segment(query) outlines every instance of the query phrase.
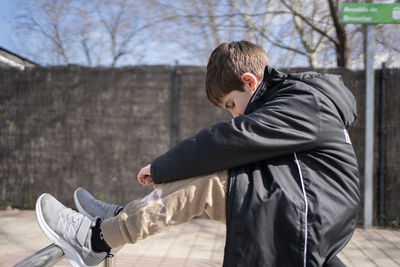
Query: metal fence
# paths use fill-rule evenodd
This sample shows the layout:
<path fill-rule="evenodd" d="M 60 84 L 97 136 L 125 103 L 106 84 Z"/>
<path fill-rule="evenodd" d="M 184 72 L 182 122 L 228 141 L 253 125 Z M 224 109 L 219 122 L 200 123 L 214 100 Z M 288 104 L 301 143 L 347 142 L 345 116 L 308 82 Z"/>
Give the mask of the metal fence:
<path fill-rule="evenodd" d="M 52 244 L 38 251 L 29 257 L 14 265 L 14 267 L 45 267 L 52 266 L 62 260 L 65 256 L 61 248 L 54 244 Z M 106 258 L 102 263 L 102 267 L 115 267 L 115 257 L 111 258 Z"/>

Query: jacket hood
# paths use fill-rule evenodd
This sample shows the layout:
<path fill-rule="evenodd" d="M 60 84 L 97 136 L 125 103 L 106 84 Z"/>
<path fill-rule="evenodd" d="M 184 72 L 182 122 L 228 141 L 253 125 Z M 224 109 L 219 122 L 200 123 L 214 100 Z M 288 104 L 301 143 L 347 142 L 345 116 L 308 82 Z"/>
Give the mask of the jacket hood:
<path fill-rule="evenodd" d="M 265 97 L 266 94 L 273 88 L 287 79 L 298 80 L 314 88 L 323 94 L 331 100 L 335 106 L 345 126 L 348 127 L 352 124 L 357 117 L 357 111 L 355 98 L 348 88 L 344 84 L 341 76 L 332 74 L 322 74 L 315 72 L 307 72 L 291 74 L 287 74 L 269 66 L 266 66 L 264 74 L 263 80 L 250 100 L 245 113 L 250 113 L 258 107 L 257 102 L 261 102 Z"/>
<path fill-rule="evenodd" d="M 343 76 L 331 74 L 322 74 L 314 72 L 305 72 L 303 73 L 289 75 L 288 78 L 298 79 L 316 89 L 326 96 L 332 101 L 336 108 L 345 126 L 348 127 L 352 124 L 357 117 L 357 107 L 355 98 L 349 89 L 345 86 L 342 77 Z"/>

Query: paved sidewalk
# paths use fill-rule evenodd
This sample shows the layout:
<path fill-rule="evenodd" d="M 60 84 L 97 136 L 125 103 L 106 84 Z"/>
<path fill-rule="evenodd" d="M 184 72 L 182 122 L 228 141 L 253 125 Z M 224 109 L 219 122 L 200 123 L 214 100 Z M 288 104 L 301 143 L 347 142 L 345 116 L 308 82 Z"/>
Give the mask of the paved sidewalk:
<path fill-rule="evenodd" d="M 141 241 L 134 245 L 127 245 L 116 256 L 116 266 L 165 267 L 175 267 L 186 266 L 195 267 L 208 266 L 213 267 L 222 265 L 223 253 L 225 238 L 225 225 L 205 219 L 196 219 L 189 223 L 171 228 L 164 232 Z M 40 249 L 50 244 L 50 242 L 41 231 L 37 223 L 34 211 L 8 210 L 10 211 L 0 211 L 0 266 L 11 266 Z M 352 240 L 338 256 L 350 267 L 358 267 L 381 266 L 385 267 L 400 266 L 400 231 L 395 231 L 375 229 L 367 230 L 357 229 Z M 65 259 L 54 266 L 70 266 Z"/>

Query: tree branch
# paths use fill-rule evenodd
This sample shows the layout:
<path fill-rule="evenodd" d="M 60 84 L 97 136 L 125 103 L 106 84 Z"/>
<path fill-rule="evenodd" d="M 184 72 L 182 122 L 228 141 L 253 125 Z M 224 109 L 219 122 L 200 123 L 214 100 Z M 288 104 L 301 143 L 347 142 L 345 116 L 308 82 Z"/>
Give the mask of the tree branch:
<path fill-rule="evenodd" d="M 313 29 L 330 40 L 332 42 L 335 44 L 339 44 L 338 40 L 330 36 L 324 31 L 313 24 L 309 19 L 305 17 L 301 14 L 295 10 L 288 4 L 287 4 L 285 0 L 281 0 L 282 4 L 289 9 L 292 13 L 294 15 L 300 18 L 301 19 Z"/>

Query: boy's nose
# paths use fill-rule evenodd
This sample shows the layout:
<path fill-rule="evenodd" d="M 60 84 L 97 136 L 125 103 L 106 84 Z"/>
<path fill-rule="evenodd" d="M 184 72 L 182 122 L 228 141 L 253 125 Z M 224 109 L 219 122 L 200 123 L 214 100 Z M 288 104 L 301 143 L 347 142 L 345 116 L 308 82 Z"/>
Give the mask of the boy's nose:
<path fill-rule="evenodd" d="M 237 112 L 233 110 L 229 110 L 231 114 L 234 118 L 238 117 L 240 114 Z"/>

